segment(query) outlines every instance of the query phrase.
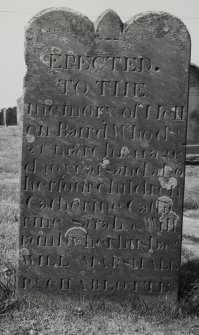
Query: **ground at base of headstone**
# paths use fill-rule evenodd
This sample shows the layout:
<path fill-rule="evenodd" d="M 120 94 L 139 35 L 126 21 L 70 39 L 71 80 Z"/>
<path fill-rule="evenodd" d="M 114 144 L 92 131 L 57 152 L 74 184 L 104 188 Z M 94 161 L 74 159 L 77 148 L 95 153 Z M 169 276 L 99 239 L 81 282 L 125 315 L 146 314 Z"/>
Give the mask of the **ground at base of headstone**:
<path fill-rule="evenodd" d="M 152 309 L 141 303 L 130 302 L 122 303 L 111 303 L 106 300 L 87 300 L 56 297 L 33 293 L 30 293 L 18 298 L 17 303 L 12 309 L 0 315 L 0 333 L 3 335 L 66 335 L 99 335 L 112 334 L 117 335 L 121 334 L 130 335 L 134 334 L 151 335 L 169 335 L 173 334 L 178 335 L 197 335 L 199 330 L 199 320 L 196 313 L 189 314 L 188 307 L 188 301 L 184 300 L 172 308 L 165 305 L 158 305 Z"/>

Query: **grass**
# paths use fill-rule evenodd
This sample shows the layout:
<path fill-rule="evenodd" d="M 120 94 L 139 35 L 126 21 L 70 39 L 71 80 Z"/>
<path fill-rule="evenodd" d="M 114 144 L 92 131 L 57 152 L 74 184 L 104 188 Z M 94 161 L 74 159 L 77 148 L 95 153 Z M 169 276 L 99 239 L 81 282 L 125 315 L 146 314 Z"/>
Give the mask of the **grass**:
<path fill-rule="evenodd" d="M 184 210 L 194 209 L 198 209 L 199 207 L 199 165 L 187 165 L 186 168 L 185 176 L 186 176 L 185 181 L 185 185 L 184 204 Z"/>
<path fill-rule="evenodd" d="M 105 300 L 91 302 L 87 301 L 82 302 L 71 300 L 68 298 L 56 298 L 49 295 L 29 294 L 19 300 L 17 305 L 8 313 L 1 316 L 1 321 L 0 326 L 2 335 L 7 334 L 20 335 L 18 334 L 57 335 L 67 334 L 74 335 L 115 335 L 124 334 L 128 335 L 137 334 L 149 335 L 190 334 L 198 334 L 199 325 L 199 321 L 194 315 L 190 316 L 184 316 L 185 304 L 172 309 L 168 306 L 160 305 L 156 305 L 152 309 L 143 304 L 127 303 L 124 304 L 118 303 L 113 304 Z"/>
<path fill-rule="evenodd" d="M 1 177 L 17 176 L 18 179 L 19 173 L 20 159 L 21 159 L 20 155 L 21 149 L 21 128 L 17 126 L 5 127 L 0 126 L 0 144 L 1 142 L 0 151 L 0 171 Z"/>
<path fill-rule="evenodd" d="M 187 260 L 181 264 L 181 272 L 180 291 L 180 297 L 184 297 L 193 293 L 192 290 L 193 286 L 197 283 L 197 281 L 199 278 L 199 258 L 193 258 L 195 259 L 187 258 Z M 199 305 L 199 300 L 198 303 Z M 199 314 L 199 309 L 198 312 Z"/>
<path fill-rule="evenodd" d="M 0 152 L 0 222 L 1 226 L 0 235 L 0 247 L 1 263 L 9 261 L 12 265 L 16 267 L 17 261 L 18 220 L 18 215 L 19 207 L 18 209 L 19 197 L 19 179 L 21 143 L 21 128 L 16 126 L 10 127 L 0 127 L 0 139 L 1 143 Z"/>
<path fill-rule="evenodd" d="M 2 143 L 0 155 L 0 222 L 1 226 L 0 239 L 0 335 L 106 335 L 135 335 L 199 335 L 199 281 L 199 261 L 192 252 L 187 251 L 183 246 L 182 251 L 182 260 L 180 286 L 180 299 L 177 305 L 172 307 L 164 304 L 158 304 L 150 308 L 141 301 L 137 300 L 123 303 L 119 302 L 113 304 L 106 300 L 84 300 L 80 298 L 75 300 L 65 297 L 48 296 L 36 293 L 28 293 L 22 296 L 15 295 L 15 276 L 17 264 L 18 218 L 20 148 L 20 130 L 16 127 L 0 128 L 0 138 Z M 186 208 L 199 208 L 199 199 L 197 199 L 197 193 L 199 189 L 199 166 L 187 166 L 186 171 L 186 183 L 185 198 Z M 197 243 L 199 239 L 189 235 L 183 236 Z"/>

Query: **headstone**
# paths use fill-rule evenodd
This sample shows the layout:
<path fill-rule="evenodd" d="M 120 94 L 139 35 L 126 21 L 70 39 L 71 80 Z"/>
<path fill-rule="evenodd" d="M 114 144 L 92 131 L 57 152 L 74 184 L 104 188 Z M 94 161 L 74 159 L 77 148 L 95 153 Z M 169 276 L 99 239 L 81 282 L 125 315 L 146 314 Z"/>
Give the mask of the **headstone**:
<path fill-rule="evenodd" d="M 6 124 L 9 126 L 13 125 L 17 125 L 17 109 L 16 107 L 10 108 L 10 107 L 6 109 Z"/>
<path fill-rule="evenodd" d="M 26 55 L 27 73 L 25 79 L 24 114 L 21 185 L 20 256 L 18 287 L 20 291 L 29 290 L 106 297 L 122 299 L 141 298 L 147 301 L 167 300 L 171 302 L 176 301 L 177 296 L 180 259 L 183 197 L 186 124 L 190 48 L 189 35 L 185 26 L 180 20 L 166 13 L 148 13 L 135 16 L 124 25 L 115 12 L 109 10 L 102 14 L 94 25 L 88 18 L 71 10 L 54 8 L 43 11 L 33 18 L 26 31 Z"/>
<path fill-rule="evenodd" d="M 4 124 L 4 113 L 2 108 L 0 111 L 0 126 L 3 126 Z"/>
<path fill-rule="evenodd" d="M 23 100 L 24 102 L 23 96 L 24 95 L 20 96 L 17 100 L 17 124 L 21 126 L 22 124 L 23 115 L 24 109 L 24 105 Z"/>
<path fill-rule="evenodd" d="M 4 108 L 0 111 L 2 111 L 2 114 L 3 118 L 2 116 L 3 123 L 1 123 L 5 126 L 7 126 L 7 122 L 6 113 L 6 108 Z"/>
<path fill-rule="evenodd" d="M 0 110 L 0 125 L 8 126 L 13 125 L 17 125 L 17 108 L 15 107 L 11 108 L 11 107 L 7 108 L 4 108 Z"/>
<path fill-rule="evenodd" d="M 187 136 L 186 160 L 189 162 L 191 161 L 195 161 L 195 162 L 199 160 L 199 67 L 191 63 L 190 68 L 189 93 L 188 115 Z"/>

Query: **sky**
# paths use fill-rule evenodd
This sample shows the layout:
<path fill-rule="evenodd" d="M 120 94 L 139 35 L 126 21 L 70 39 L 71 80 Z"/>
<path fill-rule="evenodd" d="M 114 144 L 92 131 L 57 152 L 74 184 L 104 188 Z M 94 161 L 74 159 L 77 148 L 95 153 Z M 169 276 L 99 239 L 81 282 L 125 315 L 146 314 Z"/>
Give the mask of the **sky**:
<path fill-rule="evenodd" d="M 0 108 L 16 106 L 16 100 L 22 94 L 23 86 L 23 80 L 26 70 L 24 59 L 24 28 L 32 17 L 41 10 L 51 7 L 64 7 L 71 8 L 78 11 L 87 16 L 90 20 L 94 21 L 103 11 L 110 8 L 116 11 L 124 23 L 131 17 L 139 13 L 152 10 L 161 11 L 165 11 L 176 16 L 182 20 L 187 27 L 191 36 L 192 45 L 191 58 L 191 62 L 199 66 L 199 45 L 198 41 L 199 29 L 199 0 L 108 0 L 33 0 L 0 0 L 0 69 L 1 78 L 0 83 Z"/>

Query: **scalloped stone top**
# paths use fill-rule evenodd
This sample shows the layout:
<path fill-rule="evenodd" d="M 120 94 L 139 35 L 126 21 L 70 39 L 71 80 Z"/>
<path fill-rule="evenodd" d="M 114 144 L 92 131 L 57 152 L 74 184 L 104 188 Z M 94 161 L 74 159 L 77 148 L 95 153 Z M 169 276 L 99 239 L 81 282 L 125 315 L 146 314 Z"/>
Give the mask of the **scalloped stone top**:
<path fill-rule="evenodd" d="M 117 13 L 110 9 L 107 10 L 100 15 L 94 23 L 82 14 L 67 8 L 59 7 L 61 8 L 51 8 L 41 11 L 30 20 L 26 30 L 27 36 L 34 25 L 39 29 L 38 23 L 44 20 L 46 24 L 48 20 L 50 26 L 52 20 L 57 19 L 64 28 L 66 30 L 68 26 L 73 26 L 73 30 L 80 34 L 86 31 L 89 36 L 96 35 L 92 37 L 108 40 L 118 40 L 122 35 L 128 38 L 131 34 L 131 39 L 148 38 L 153 35 L 154 37 L 159 38 L 166 37 L 176 41 L 182 50 L 190 43 L 190 35 L 184 23 L 178 18 L 166 12 L 147 12 L 135 15 L 123 25 L 123 23 Z"/>
<path fill-rule="evenodd" d="M 123 29 L 123 24 L 119 16 L 112 10 L 107 10 L 99 16 L 95 23 L 95 30 L 100 39 L 104 39 L 117 40 L 121 36 Z"/>

